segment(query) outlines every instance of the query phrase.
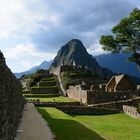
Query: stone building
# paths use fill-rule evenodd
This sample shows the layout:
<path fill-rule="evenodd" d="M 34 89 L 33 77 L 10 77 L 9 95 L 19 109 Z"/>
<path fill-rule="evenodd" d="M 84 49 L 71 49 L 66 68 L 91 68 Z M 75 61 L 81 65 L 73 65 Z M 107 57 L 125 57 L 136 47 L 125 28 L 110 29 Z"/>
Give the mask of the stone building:
<path fill-rule="evenodd" d="M 69 98 L 77 100 L 84 104 L 94 104 L 110 102 L 114 101 L 123 100 L 131 99 L 132 98 L 134 94 L 135 86 L 129 79 L 126 75 L 122 74 L 124 75 L 113 76 L 107 84 L 95 84 L 91 85 L 87 84 L 81 85 L 70 86 L 68 90 L 67 89 L 67 94 Z M 110 93 L 111 91 L 111 95 Z"/>
<path fill-rule="evenodd" d="M 117 100 L 124 100 L 124 96 L 125 96 L 125 100 L 128 99 L 132 98 L 133 94 L 133 91 L 126 91 L 112 92 L 110 95 L 110 92 L 107 92 L 100 90 L 99 91 L 95 90 L 88 89 L 86 86 L 80 85 L 77 85 L 73 86 L 69 86 L 69 89 L 67 91 L 68 98 L 80 101 L 83 104 L 88 105 L 92 104 L 105 103 L 109 102 L 116 101 L 115 97 L 117 97 Z"/>
<path fill-rule="evenodd" d="M 105 90 L 106 92 L 110 92 L 125 91 L 135 90 L 135 86 L 129 79 L 126 75 L 122 74 L 122 75 L 113 76 L 110 80 L 106 85 Z"/>

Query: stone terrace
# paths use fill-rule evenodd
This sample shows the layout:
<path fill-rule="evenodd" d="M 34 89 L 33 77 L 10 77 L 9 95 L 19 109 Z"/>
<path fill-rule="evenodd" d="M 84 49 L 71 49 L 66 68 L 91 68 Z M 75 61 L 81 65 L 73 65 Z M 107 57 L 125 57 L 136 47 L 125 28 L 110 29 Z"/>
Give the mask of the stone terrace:
<path fill-rule="evenodd" d="M 52 76 L 48 78 L 44 78 L 38 83 L 37 87 L 32 87 L 31 89 L 31 93 L 34 94 L 57 94 L 58 92 L 58 85 L 55 77 L 53 76 Z"/>

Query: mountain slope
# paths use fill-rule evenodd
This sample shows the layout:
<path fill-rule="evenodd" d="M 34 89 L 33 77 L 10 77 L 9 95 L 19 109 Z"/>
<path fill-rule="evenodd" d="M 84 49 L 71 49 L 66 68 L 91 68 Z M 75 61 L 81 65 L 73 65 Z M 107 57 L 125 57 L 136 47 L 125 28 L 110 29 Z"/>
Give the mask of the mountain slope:
<path fill-rule="evenodd" d="M 36 70 L 40 69 L 44 69 L 45 70 L 49 69 L 50 65 L 51 65 L 52 61 L 46 62 L 48 61 L 45 61 L 43 62 L 39 65 L 32 68 L 26 71 L 19 73 L 14 73 L 17 78 L 19 78 L 23 75 L 30 74 L 36 72 Z"/>
<path fill-rule="evenodd" d="M 135 76 L 140 77 L 140 73 L 139 72 L 136 64 L 131 62 L 128 62 L 127 59 L 131 54 L 124 54 L 120 53 L 122 54 L 105 54 L 97 56 L 95 56 L 96 59 L 101 66 L 106 67 L 112 70 L 113 72 L 118 73 L 123 73 Z"/>
<path fill-rule="evenodd" d="M 72 39 L 72 40 L 68 42 L 68 43 L 61 47 L 62 48 L 58 51 L 57 55 L 52 63 L 50 70 L 51 70 L 55 68 L 59 67 L 63 65 L 70 65 L 83 66 L 93 70 L 99 75 L 105 78 L 110 78 L 113 74 L 110 70 L 106 68 L 102 68 L 98 63 L 94 57 L 93 59 L 93 56 L 89 54 L 88 53 L 86 49 L 81 41 L 77 39 Z"/>

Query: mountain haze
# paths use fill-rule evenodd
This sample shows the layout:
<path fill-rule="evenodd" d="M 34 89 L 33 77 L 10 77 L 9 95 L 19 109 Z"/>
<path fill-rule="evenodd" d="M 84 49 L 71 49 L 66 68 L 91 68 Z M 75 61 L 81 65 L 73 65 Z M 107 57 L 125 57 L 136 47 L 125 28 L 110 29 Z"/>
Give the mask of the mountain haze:
<path fill-rule="evenodd" d="M 104 67 L 106 67 L 112 70 L 113 72 L 118 73 L 123 73 L 135 76 L 140 77 L 140 71 L 139 73 L 138 68 L 136 64 L 132 62 L 128 62 L 127 58 L 128 59 L 129 56 L 130 58 L 131 54 L 117 53 L 119 54 L 104 54 L 96 56 L 94 56 L 99 64 Z"/>
<path fill-rule="evenodd" d="M 34 67 L 26 71 L 19 73 L 15 73 L 15 75 L 18 79 L 19 78 L 23 75 L 31 74 L 35 72 L 39 69 L 44 69 L 45 70 L 49 69 L 50 65 L 51 65 L 52 61 L 46 62 L 48 61 L 44 61 L 39 65 Z"/>

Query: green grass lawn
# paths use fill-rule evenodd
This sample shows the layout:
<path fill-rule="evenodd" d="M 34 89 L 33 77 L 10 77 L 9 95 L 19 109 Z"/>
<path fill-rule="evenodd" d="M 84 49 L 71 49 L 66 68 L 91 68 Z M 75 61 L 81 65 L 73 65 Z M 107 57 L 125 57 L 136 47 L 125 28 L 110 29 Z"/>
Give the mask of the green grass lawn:
<path fill-rule="evenodd" d="M 78 101 L 67 98 L 68 97 L 58 96 L 60 97 L 56 97 L 44 98 L 32 98 L 34 97 L 27 98 L 25 99 L 31 100 L 29 99 L 36 100 L 38 99 L 42 102 L 78 102 Z"/>
<path fill-rule="evenodd" d="M 114 115 L 95 116 L 75 116 L 75 117 L 78 121 L 83 123 L 84 124 L 89 128 L 95 131 L 103 136 L 108 140 L 140 140 L 140 120 L 134 119 L 124 114 L 116 114 Z"/>
<path fill-rule="evenodd" d="M 90 116 L 86 115 L 72 116 L 66 114 L 54 108 L 40 107 L 42 108 L 38 108 L 39 111 L 48 122 L 51 128 L 57 136 L 57 140 L 140 140 L 140 120 L 134 119 L 124 114 L 105 115 L 101 116 Z"/>
<path fill-rule="evenodd" d="M 39 106 L 38 111 L 42 114 L 43 118 L 47 120 L 52 130 L 55 134 L 57 138 L 57 140 L 105 140 L 95 132 L 86 127 L 82 124 L 77 121 L 71 116 L 64 113 L 54 108 L 40 107 Z"/>

